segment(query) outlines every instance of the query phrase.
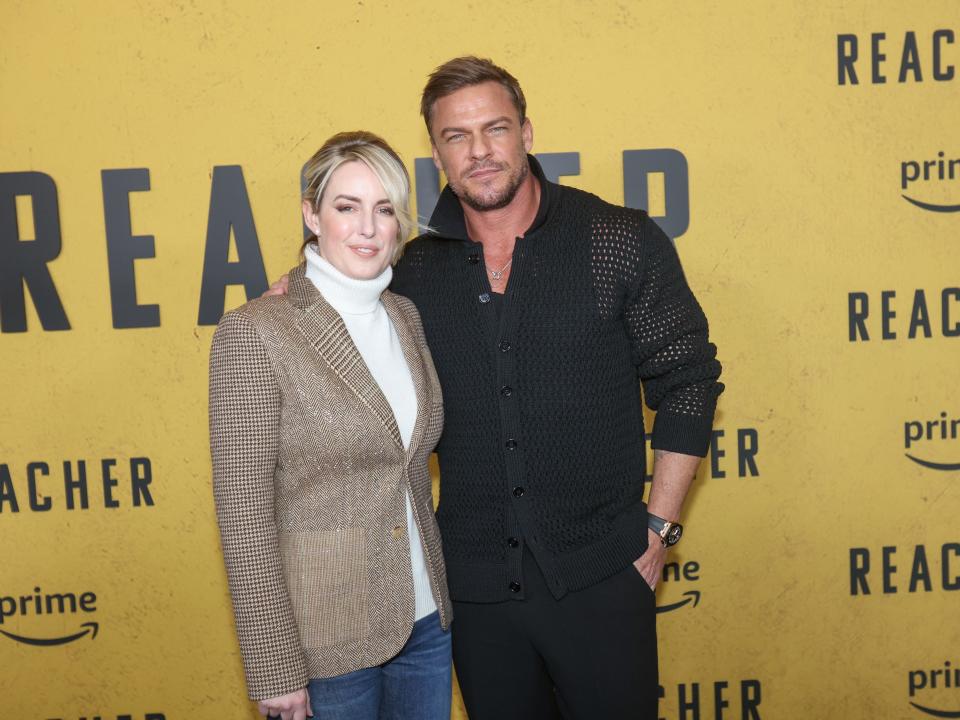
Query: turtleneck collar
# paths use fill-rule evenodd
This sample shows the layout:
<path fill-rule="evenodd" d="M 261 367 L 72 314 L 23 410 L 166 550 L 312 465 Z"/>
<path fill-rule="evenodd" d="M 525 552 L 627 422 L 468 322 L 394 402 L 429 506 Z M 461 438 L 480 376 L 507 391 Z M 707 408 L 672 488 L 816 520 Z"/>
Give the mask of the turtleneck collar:
<path fill-rule="evenodd" d="M 306 276 L 315 286 L 329 304 L 340 314 L 360 315 L 372 313 L 377 309 L 382 292 L 388 287 L 392 278 L 392 267 L 388 265 L 380 275 L 370 280 L 364 280 L 352 278 L 342 273 L 320 255 L 316 243 L 311 243 L 304 248 L 306 264 Z"/>

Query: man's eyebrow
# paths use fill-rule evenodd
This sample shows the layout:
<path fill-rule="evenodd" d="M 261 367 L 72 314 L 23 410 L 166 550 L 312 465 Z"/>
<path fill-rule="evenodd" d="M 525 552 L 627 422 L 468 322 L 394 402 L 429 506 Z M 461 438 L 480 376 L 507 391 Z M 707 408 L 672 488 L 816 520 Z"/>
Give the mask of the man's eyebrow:
<path fill-rule="evenodd" d="M 512 124 L 512 119 L 508 116 L 501 116 L 484 123 L 481 127 L 485 129 L 498 124 Z M 451 127 L 445 127 L 441 129 L 440 134 L 442 135 L 453 132 L 460 133 L 464 133 L 470 130 L 467 128 L 453 126 Z"/>

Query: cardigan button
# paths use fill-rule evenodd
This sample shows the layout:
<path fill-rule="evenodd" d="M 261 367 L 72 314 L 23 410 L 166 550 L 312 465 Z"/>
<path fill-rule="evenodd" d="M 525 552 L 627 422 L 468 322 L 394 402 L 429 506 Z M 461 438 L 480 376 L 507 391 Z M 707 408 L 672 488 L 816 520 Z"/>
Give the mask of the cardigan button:
<path fill-rule="evenodd" d="M 476 253 L 472 253 L 468 255 L 467 259 L 470 264 L 477 264 L 479 261 L 479 255 Z"/>
<path fill-rule="evenodd" d="M 515 537 L 509 537 L 507 540 L 507 545 L 511 548 L 517 548 L 519 545 L 519 539 Z"/>
<path fill-rule="evenodd" d="M 524 488 L 522 486 L 518 486 L 513 489 L 512 493 L 517 499 L 523 496 L 525 492 Z"/>
<path fill-rule="evenodd" d="M 478 298 L 480 303 L 485 304 L 490 302 L 491 298 L 489 293 L 484 293 L 478 296 L 480 297 Z"/>
<path fill-rule="evenodd" d="M 511 438 L 506 441 L 505 444 L 506 449 L 512 451 L 516 449 L 517 445 L 517 441 Z"/>
<path fill-rule="evenodd" d="M 510 342 L 503 340 L 498 345 L 498 349 L 503 353 L 508 352 L 512 347 Z"/>
<path fill-rule="evenodd" d="M 509 590 L 514 593 L 518 593 L 521 589 L 521 584 L 515 581 L 509 584 Z"/>
<path fill-rule="evenodd" d="M 511 387 L 509 386 L 503 386 L 500 391 L 500 393 L 503 397 L 507 397 L 511 396 L 513 391 Z"/>

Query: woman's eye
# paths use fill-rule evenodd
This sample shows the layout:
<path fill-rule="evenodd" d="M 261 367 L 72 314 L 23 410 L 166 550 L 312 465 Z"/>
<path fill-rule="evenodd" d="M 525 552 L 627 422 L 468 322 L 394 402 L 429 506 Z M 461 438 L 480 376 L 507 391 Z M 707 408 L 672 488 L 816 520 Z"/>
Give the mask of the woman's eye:
<path fill-rule="evenodd" d="M 378 209 L 380 213 L 385 215 L 392 216 L 395 214 L 393 208 L 389 206 L 383 206 Z"/>
<path fill-rule="evenodd" d="M 353 206 L 347 205 L 343 205 L 339 206 L 336 206 L 337 211 L 343 213 L 349 212 L 353 210 Z"/>

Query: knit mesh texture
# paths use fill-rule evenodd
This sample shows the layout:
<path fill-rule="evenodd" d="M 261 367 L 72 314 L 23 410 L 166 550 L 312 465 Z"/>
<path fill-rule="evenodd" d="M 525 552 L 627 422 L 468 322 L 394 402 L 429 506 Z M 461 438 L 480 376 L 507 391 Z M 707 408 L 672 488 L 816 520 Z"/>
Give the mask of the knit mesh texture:
<path fill-rule="evenodd" d="M 470 241 L 424 236 L 411 243 L 397 268 L 392 289 L 411 298 L 418 307 L 444 393 L 446 424 L 439 446 L 441 497 L 439 516 L 452 591 L 459 600 L 488 594 L 470 578 L 506 561 L 506 536 L 519 534 L 564 567 L 564 558 L 577 558 L 577 576 L 562 579 L 569 588 L 588 585 L 635 558 L 604 557 L 637 546 L 633 540 L 613 538 L 618 533 L 643 534 L 642 488 L 646 469 L 641 398 L 658 413 L 653 434 L 654 447 L 690 454 L 705 455 L 717 397 L 722 390 L 715 347 L 708 341 L 706 318 L 687 284 L 672 241 L 641 211 L 616 207 L 580 190 L 561 188 L 546 223 L 518 241 L 499 325 L 492 303 L 482 301 L 484 267 L 469 258 L 480 247 Z M 507 437 L 516 440 L 516 450 L 504 450 Z M 519 503 L 512 490 L 520 485 L 525 491 Z"/>

